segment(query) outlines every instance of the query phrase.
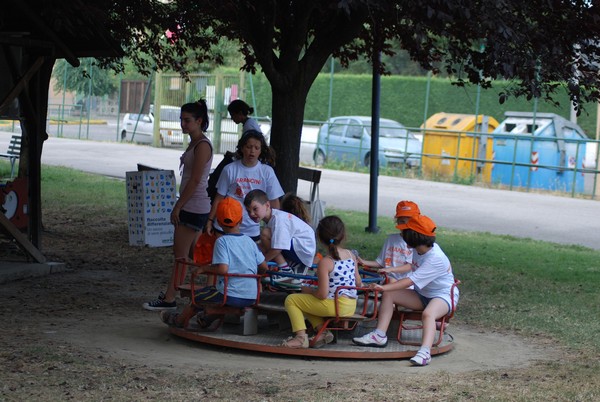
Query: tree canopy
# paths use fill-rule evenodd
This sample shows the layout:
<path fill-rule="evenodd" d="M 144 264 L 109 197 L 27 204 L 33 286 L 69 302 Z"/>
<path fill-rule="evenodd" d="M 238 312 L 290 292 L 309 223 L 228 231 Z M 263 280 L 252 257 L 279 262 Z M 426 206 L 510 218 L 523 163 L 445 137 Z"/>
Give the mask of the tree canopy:
<path fill-rule="evenodd" d="M 271 144 L 278 155 L 276 171 L 286 191 L 295 191 L 304 105 L 311 85 L 331 54 L 344 66 L 361 58 L 371 60 L 374 54 L 393 54 L 393 40 L 426 70 L 446 72 L 459 85 L 474 83 L 488 89 L 496 79 L 508 79 L 513 83 L 499 100 L 509 96 L 539 97 L 548 100 L 561 88 L 567 91 L 575 105 L 598 99 L 598 70 L 600 19 L 597 3 L 584 0 L 417 0 L 264 0 L 260 1 L 206 0 L 175 0 L 168 2 L 149 0 L 95 0 L 104 3 L 111 19 L 111 28 L 140 71 L 147 72 L 153 69 L 174 69 L 185 76 L 191 59 L 198 63 L 221 62 L 222 55 L 217 47 L 220 37 L 235 40 L 244 59 L 243 69 L 249 71 L 261 68 L 271 85 L 273 94 Z M 386 73 L 385 63 L 380 72 Z"/>
<path fill-rule="evenodd" d="M 80 97 L 86 94 L 90 93 L 97 96 L 110 95 L 115 93 L 118 89 L 118 81 L 114 73 L 108 70 L 98 68 L 92 58 L 82 59 L 79 67 L 73 67 L 64 59 L 56 61 L 53 71 L 53 77 L 55 78 L 54 87 L 55 92 L 65 90 L 74 92 Z M 93 87 L 90 89 L 90 82 Z"/>

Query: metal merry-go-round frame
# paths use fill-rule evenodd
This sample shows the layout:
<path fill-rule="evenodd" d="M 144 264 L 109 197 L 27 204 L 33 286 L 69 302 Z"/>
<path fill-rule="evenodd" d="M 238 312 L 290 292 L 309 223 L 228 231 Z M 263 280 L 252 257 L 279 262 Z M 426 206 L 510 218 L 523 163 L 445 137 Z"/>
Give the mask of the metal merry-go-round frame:
<path fill-rule="evenodd" d="M 292 334 L 287 314 L 283 307 L 283 301 L 289 289 L 294 287 L 288 282 L 273 283 L 272 278 L 267 280 L 264 287 L 268 289 L 274 287 L 275 292 L 262 292 L 261 299 L 268 299 L 254 308 L 251 315 L 235 316 L 226 316 L 222 323 L 217 329 L 212 331 L 199 328 L 193 318 L 185 328 L 170 326 L 169 331 L 176 336 L 206 345 L 236 349 L 268 354 L 337 359 L 407 359 L 415 355 L 419 347 L 422 331 L 419 322 L 405 322 L 401 336 L 402 344 L 397 338 L 399 322 L 395 313 L 388 331 L 388 343 L 386 347 L 367 347 L 355 345 L 351 339 L 373 330 L 376 325 L 376 321 L 359 322 L 354 330 L 334 330 L 335 341 L 319 348 L 294 349 L 281 346 L 282 341 Z M 431 355 L 437 355 L 451 351 L 454 346 L 453 336 L 446 331 L 438 331 L 436 333 L 436 341 L 442 333 L 442 340 L 431 348 Z M 250 335 L 244 335 L 246 321 L 252 319 L 255 330 Z M 316 279 L 312 276 L 292 274 L 288 274 L 293 280 Z M 371 282 L 379 280 L 368 271 L 363 282 Z"/>

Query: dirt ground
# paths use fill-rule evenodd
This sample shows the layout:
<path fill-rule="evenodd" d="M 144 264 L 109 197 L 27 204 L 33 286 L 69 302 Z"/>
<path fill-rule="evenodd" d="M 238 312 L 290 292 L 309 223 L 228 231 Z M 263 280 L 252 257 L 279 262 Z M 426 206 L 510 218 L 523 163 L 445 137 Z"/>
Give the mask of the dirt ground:
<path fill-rule="evenodd" d="M 532 378 L 520 371 L 560 359 L 561 352 L 543 340 L 532 342 L 510 334 L 493 332 L 467 326 L 459 313 L 449 329 L 457 344 L 452 352 L 434 358 L 429 367 L 412 368 L 406 360 L 374 361 L 340 361 L 273 356 L 206 346 L 171 336 L 156 313 L 144 311 L 140 304 L 156 296 L 166 281 L 171 264 L 171 250 L 167 248 L 137 248 L 128 245 L 126 227 L 122 220 L 110 217 L 77 216 L 75 211 L 47 211 L 44 216 L 43 251 L 50 261 L 65 262 L 67 272 L 0 285 L 2 325 L 0 331 L 0 400 L 187 400 L 394 400 L 411 397 L 422 399 L 485 399 L 485 386 L 479 396 L 470 383 L 511 377 L 515 388 L 524 387 Z M 0 261 L 24 259 L 20 250 L 0 236 Z M 456 391 L 463 384 L 465 391 Z"/>

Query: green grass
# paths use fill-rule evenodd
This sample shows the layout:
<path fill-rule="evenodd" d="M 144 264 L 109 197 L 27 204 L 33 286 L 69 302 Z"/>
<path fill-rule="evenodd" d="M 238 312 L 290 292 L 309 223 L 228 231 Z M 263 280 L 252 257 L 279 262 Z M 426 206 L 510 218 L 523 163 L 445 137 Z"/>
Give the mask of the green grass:
<path fill-rule="evenodd" d="M 600 252 L 582 247 L 561 245 L 534 240 L 480 233 L 453 231 L 442 227 L 439 231 L 438 242 L 450 259 L 456 277 L 462 281 L 457 321 L 492 329 L 505 330 L 526 335 L 553 338 L 564 346 L 600 353 L 598 309 L 600 302 Z M 44 212 L 67 205 L 79 209 L 85 216 L 109 215 L 112 219 L 123 222 L 123 230 L 126 231 L 127 211 L 124 181 L 79 172 L 70 169 L 44 166 L 42 173 L 42 196 Z M 366 213 L 328 209 L 326 213 L 339 215 L 347 225 L 347 247 L 357 249 L 364 258 L 375 259 L 386 236 L 396 231 L 390 217 L 378 218 L 379 234 L 367 233 L 368 217 Z M 0 177 L 6 170 L 6 165 L 0 162 Z"/>
<path fill-rule="evenodd" d="M 44 166 L 42 170 L 42 200 L 44 209 L 60 208 L 65 202 L 78 207 L 83 211 L 98 213 L 109 213 L 114 216 L 122 216 L 125 220 L 127 215 L 125 181 L 81 172 L 67 168 Z"/>

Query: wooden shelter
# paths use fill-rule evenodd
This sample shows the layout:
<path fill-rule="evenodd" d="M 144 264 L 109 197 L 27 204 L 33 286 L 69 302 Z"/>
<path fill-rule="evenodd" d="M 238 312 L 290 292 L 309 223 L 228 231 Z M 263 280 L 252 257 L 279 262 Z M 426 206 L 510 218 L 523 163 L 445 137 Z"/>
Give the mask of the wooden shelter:
<path fill-rule="evenodd" d="M 41 241 L 41 159 L 43 144 L 47 138 L 46 123 L 49 84 L 54 63 L 58 59 L 64 58 L 75 67 L 79 66 L 79 57 L 122 57 L 122 50 L 107 28 L 107 15 L 102 1 L 60 0 L 4 0 L 0 17 L 0 118 L 18 119 L 21 123 L 22 141 L 18 177 L 28 179 L 28 216 L 29 224 L 25 235 L 0 213 L 0 230 L 12 237 L 38 262 L 44 262 L 45 258 L 40 251 Z"/>

